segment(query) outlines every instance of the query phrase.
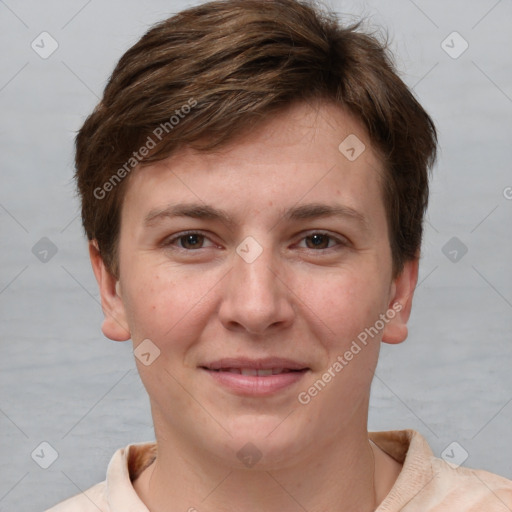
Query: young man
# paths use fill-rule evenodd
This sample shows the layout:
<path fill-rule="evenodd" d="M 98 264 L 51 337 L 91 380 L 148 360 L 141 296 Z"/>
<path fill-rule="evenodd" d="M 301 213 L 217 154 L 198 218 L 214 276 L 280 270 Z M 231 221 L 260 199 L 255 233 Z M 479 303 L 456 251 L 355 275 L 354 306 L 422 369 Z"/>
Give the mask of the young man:
<path fill-rule="evenodd" d="M 87 120 L 76 138 L 76 173 L 93 269 L 99 285 L 105 317 L 102 330 L 110 340 L 132 340 L 137 366 L 150 400 L 157 443 L 136 443 L 116 451 L 108 467 L 106 481 L 54 507 L 51 511 L 157 512 L 280 511 L 512 511 L 512 482 L 491 473 L 452 466 L 434 456 L 423 437 L 413 430 L 367 433 L 369 395 L 381 343 L 404 342 L 417 278 L 423 216 L 428 201 L 428 171 L 435 161 L 436 132 L 432 121 L 394 71 L 386 49 L 373 37 L 339 25 L 335 17 L 295 0 L 228 0 L 196 6 L 155 26 L 121 58 L 94 113 Z"/>

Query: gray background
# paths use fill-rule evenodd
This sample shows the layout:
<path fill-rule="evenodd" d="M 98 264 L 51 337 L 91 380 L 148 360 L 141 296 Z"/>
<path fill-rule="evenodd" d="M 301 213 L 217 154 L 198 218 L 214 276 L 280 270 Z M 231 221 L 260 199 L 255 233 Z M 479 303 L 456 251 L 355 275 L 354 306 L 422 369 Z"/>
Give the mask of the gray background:
<path fill-rule="evenodd" d="M 106 467 L 114 451 L 125 444 L 154 439 L 148 401 L 138 376 L 130 346 L 105 339 L 100 330 L 102 316 L 97 288 L 90 266 L 72 182 L 74 134 L 96 103 L 117 60 L 153 23 L 191 4 L 183 1 L 28 1 L 0 0 L 0 127 L 1 153 L 0 226 L 2 237 L 0 288 L 1 341 L 0 376 L 0 512 L 41 510 L 104 479 Z M 454 440 L 456 457 L 469 456 L 463 465 L 485 469 L 512 478 L 512 340 L 512 240 L 511 236 L 512 198 L 511 148 L 512 112 L 512 4 L 510 0 L 451 1 L 438 0 L 330 1 L 346 20 L 367 14 L 373 26 L 388 27 L 401 75 L 433 117 L 440 131 L 440 157 L 434 173 L 419 285 L 416 291 L 408 341 L 398 346 L 384 345 L 372 392 L 369 430 L 415 428 L 424 434 L 438 457 Z M 43 30 L 49 32 L 60 46 L 44 60 L 30 46 Z M 45 236 L 57 249 L 56 255 L 33 252 L 31 248 Z M 36 457 L 44 440 L 58 452 L 58 457 L 47 470 L 38 465 L 50 462 L 51 450 L 43 448 L 44 456 Z M 456 59 L 464 41 L 452 36 L 447 41 L 451 57 L 441 44 L 455 30 L 470 46 Z M 462 243 L 468 251 L 461 259 Z"/>

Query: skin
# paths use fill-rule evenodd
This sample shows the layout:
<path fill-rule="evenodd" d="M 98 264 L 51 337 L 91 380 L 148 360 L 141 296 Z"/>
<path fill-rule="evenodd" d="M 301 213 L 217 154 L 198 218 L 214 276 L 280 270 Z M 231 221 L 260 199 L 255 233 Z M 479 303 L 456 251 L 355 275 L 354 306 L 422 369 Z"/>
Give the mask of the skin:
<path fill-rule="evenodd" d="M 360 122 L 338 106 L 326 102 L 293 105 L 219 151 L 202 154 L 185 148 L 163 161 L 135 170 L 130 177 L 121 213 L 119 281 L 107 271 L 93 241 L 90 245 L 91 262 L 100 288 L 104 313 L 103 334 L 115 341 L 133 340 L 134 349 L 147 338 L 159 348 L 160 355 L 147 367 L 136 358 L 139 375 L 149 395 L 159 456 L 134 483 L 135 490 L 152 512 L 188 510 L 191 506 L 200 511 L 371 511 L 386 497 L 402 467 L 368 440 L 367 423 L 370 389 L 381 342 L 400 343 L 407 338 L 407 327 L 418 270 L 418 259 L 407 262 L 401 274 L 393 279 L 391 253 L 380 179 L 381 165 Z M 300 382 L 266 397 L 240 396 L 219 385 L 198 366 L 219 357 L 260 357 L 275 356 L 301 360 L 310 368 Z M 306 406 L 298 402 L 298 394 L 308 389 L 350 346 L 360 332 L 374 324 L 396 302 L 403 308 Z M 164 217 L 147 227 L 143 222 L 149 212 L 180 202 L 198 202 L 227 210 L 234 222 L 231 227 L 218 220 Z M 347 205 L 365 216 L 367 229 L 349 217 L 331 217 L 286 221 L 282 215 L 285 209 L 312 202 Z M 337 148 L 349 134 L 355 134 L 367 147 L 355 161 L 349 161 Z M 250 235 L 262 247 L 262 253 L 249 264 L 235 250 Z M 262 458 L 249 469 L 236 454 L 249 441 L 258 448 Z M 197 230 L 206 237 L 169 239 L 187 230 Z M 311 237 L 319 231 L 330 235 L 315 246 Z"/>

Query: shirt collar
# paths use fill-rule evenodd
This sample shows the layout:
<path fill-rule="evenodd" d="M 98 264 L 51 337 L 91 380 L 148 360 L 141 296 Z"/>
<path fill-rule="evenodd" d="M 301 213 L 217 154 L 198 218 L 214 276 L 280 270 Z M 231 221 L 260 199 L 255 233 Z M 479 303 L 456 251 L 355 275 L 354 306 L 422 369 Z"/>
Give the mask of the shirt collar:
<path fill-rule="evenodd" d="M 369 432 L 368 437 L 384 451 L 404 466 L 391 490 L 384 500 L 379 506 L 376 512 L 384 512 L 388 510 L 396 510 L 398 505 L 404 506 L 418 494 L 431 482 L 435 475 L 432 469 L 431 458 L 434 456 L 425 438 L 417 432 L 411 429 L 399 431 Z M 150 512 L 136 493 L 132 483 L 140 474 L 143 470 L 153 462 L 157 453 L 157 442 L 152 442 L 130 444 L 116 451 L 108 465 L 106 479 L 106 496 L 110 512 Z"/>
<path fill-rule="evenodd" d="M 152 463 L 156 456 L 157 450 L 157 442 L 134 443 L 118 450 L 114 454 L 107 468 L 106 483 L 106 496 L 110 512 L 149 512 L 147 508 L 137 494 L 132 483 L 146 467 Z"/>

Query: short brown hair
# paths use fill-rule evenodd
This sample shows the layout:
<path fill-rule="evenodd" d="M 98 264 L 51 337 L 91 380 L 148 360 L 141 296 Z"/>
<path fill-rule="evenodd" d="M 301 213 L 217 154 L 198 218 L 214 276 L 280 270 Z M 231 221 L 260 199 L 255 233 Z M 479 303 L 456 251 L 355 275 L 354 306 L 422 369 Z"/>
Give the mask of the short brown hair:
<path fill-rule="evenodd" d="M 207 3 L 185 10 L 153 27 L 121 57 L 107 84 L 102 99 L 76 136 L 76 179 L 82 203 L 82 222 L 88 238 L 97 240 L 102 259 L 113 275 L 119 274 L 117 250 L 122 202 L 129 172 L 137 165 L 162 160 L 181 147 L 188 146 L 203 151 L 210 151 L 232 140 L 245 129 L 295 102 L 324 99 L 346 108 L 365 126 L 372 145 L 382 157 L 385 174 L 383 190 L 393 262 L 393 276 L 399 275 L 405 262 L 418 256 L 421 243 L 423 218 L 428 202 L 428 171 L 436 160 L 437 135 L 434 123 L 395 71 L 387 43 L 359 30 L 361 22 L 343 27 L 334 13 L 303 0 L 222 0 Z"/>

